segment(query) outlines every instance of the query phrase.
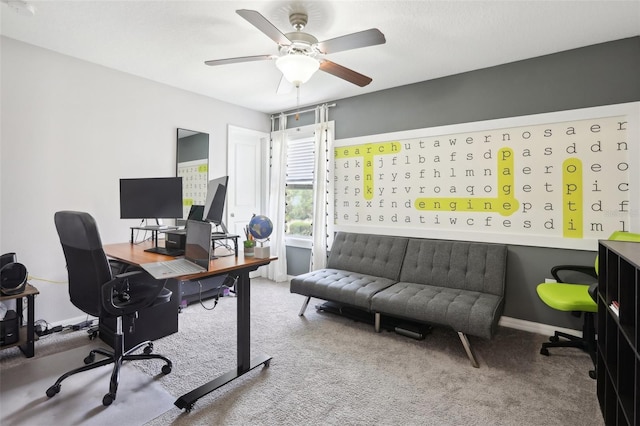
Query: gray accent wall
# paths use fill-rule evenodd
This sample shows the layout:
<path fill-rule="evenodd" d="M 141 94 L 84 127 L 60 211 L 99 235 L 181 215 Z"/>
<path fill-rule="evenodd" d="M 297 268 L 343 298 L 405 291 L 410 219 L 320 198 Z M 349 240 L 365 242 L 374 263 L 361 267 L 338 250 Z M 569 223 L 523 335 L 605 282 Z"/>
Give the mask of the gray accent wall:
<path fill-rule="evenodd" d="M 336 139 L 340 139 L 414 129 L 606 105 L 640 101 L 640 37 L 633 37 L 455 75 L 344 99 L 336 100 L 336 107 L 330 109 L 330 119 L 336 122 Z M 530 321 L 575 329 L 581 329 L 581 319 L 553 310 L 540 301 L 536 292 L 536 285 L 550 277 L 550 267 L 559 264 L 594 264 L 596 246 L 594 252 L 522 246 L 509 246 L 508 256 L 505 316 Z M 309 250 L 296 249 L 288 251 L 289 274 L 294 275 L 308 270 Z"/>

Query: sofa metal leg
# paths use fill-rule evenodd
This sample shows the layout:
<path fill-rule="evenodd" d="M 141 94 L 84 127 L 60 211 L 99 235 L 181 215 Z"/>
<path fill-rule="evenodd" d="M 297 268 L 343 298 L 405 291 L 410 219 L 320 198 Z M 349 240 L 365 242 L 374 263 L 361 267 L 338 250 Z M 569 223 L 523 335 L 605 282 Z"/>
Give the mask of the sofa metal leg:
<path fill-rule="evenodd" d="M 379 312 L 375 312 L 375 331 L 379 333 L 380 331 L 381 319 L 381 315 Z"/>
<path fill-rule="evenodd" d="M 307 296 L 300 310 L 298 315 L 300 316 L 304 316 L 304 313 L 308 305 L 311 298 L 310 296 Z"/>
<path fill-rule="evenodd" d="M 472 351 L 470 344 L 466 335 L 462 332 L 458 331 L 458 335 L 471 362 L 471 365 L 475 368 L 479 368 L 479 365 Z"/>

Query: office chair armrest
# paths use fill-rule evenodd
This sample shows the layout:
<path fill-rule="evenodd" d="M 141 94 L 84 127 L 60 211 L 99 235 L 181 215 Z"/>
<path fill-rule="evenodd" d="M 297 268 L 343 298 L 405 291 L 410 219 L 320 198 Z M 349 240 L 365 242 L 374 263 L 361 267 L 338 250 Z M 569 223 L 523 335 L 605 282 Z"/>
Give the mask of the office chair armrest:
<path fill-rule="evenodd" d="M 142 270 L 140 267 L 134 266 L 125 262 L 113 259 L 108 260 L 111 270 L 112 274 L 114 277 L 123 273 L 128 272 L 135 270 Z"/>
<path fill-rule="evenodd" d="M 592 284 L 589 287 L 588 292 L 593 301 L 597 303 L 597 296 L 598 288 L 598 284 L 597 282 Z"/>
<path fill-rule="evenodd" d="M 156 300 L 165 287 L 166 280 L 157 280 L 143 270 L 138 270 L 117 275 L 111 280 L 102 285 L 101 291 L 102 295 L 102 306 L 104 311 L 113 316 L 120 316 L 132 314 L 153 305 Z"/>
<path fill-rule="evenodd" d="M 598 278 L 597 273 L 594 266 L 569 265 L 558 265 L 551 268 L 551 273 L 556 281 L 562 283 L 567 282 L 561 278 L 559 273 L 565 271 L 576 272 L 587 275 L 592 278 L 597 280 Z"/>

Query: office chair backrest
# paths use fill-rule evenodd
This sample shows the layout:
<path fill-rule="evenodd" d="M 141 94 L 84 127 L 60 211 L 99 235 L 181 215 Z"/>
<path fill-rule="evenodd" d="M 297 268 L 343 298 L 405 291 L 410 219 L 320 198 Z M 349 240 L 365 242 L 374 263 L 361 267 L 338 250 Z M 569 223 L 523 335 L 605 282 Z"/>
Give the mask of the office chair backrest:
<path fill-rule="evenodd" d="M 54 219 L 67 264 L 70 300 L 76 307 L 93 316 L 100 316 L 102 309 L 100 296 L 102 284 L 108 282 L 112 277 L 108 260 L 103 250 L 101 241 L 96 222 L 89 213 L 70 211 L 61 211 L 55 213 Z"/>

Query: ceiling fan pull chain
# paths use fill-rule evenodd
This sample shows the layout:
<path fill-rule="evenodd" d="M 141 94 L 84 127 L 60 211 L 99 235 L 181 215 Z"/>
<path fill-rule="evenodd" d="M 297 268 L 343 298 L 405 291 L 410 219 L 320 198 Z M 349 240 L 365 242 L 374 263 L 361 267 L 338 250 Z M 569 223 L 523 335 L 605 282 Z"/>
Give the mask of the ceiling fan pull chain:
<path fill-rule="evenodd" d="M 296 88 L 296 105 L 297 111 L 295 115 L 295 120 L 298 121 L 299 119 L 300 101 L 300 85 L 297 85 Z"/>

